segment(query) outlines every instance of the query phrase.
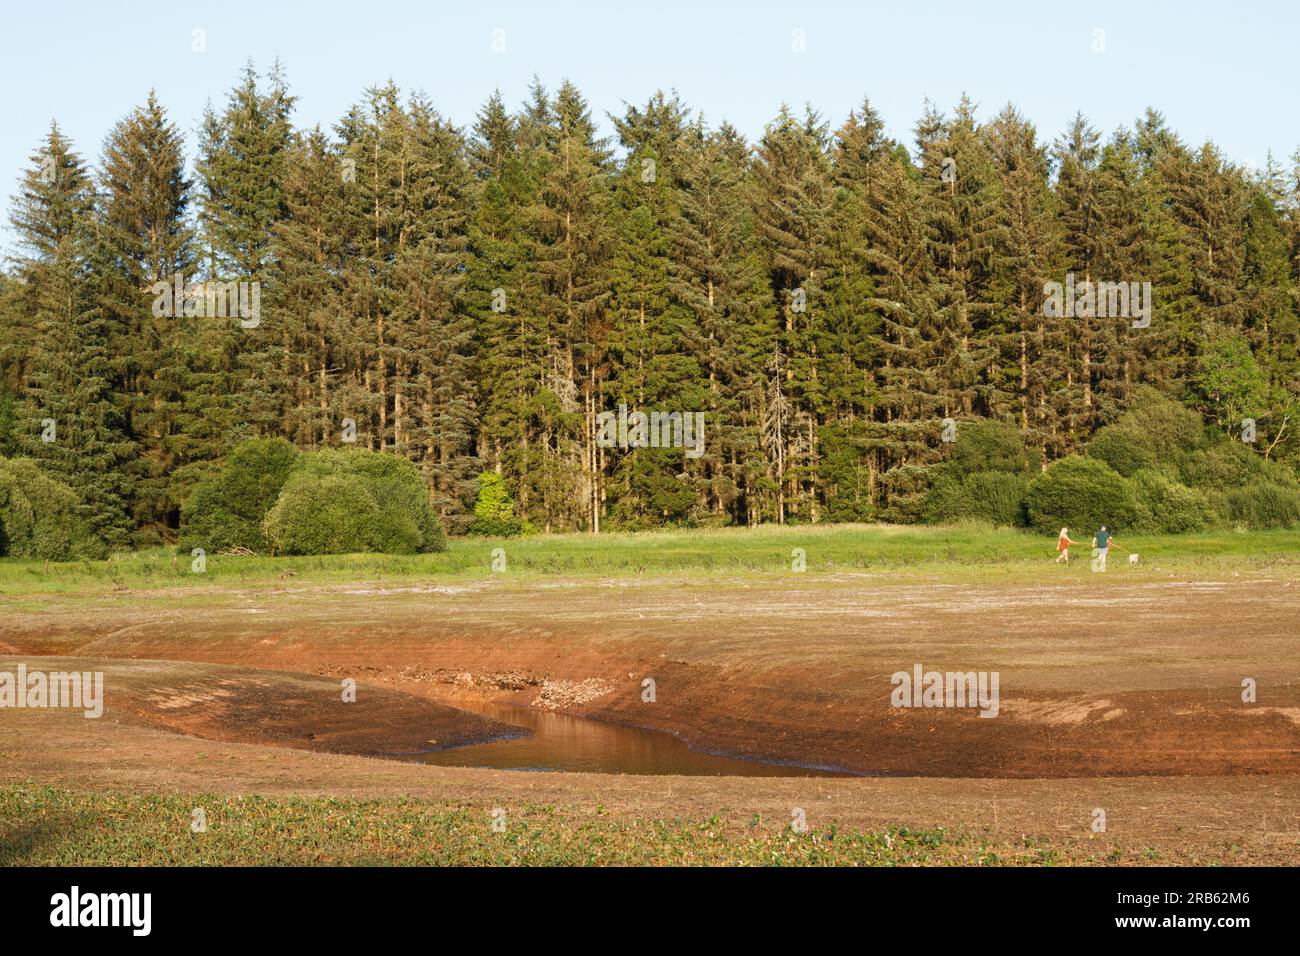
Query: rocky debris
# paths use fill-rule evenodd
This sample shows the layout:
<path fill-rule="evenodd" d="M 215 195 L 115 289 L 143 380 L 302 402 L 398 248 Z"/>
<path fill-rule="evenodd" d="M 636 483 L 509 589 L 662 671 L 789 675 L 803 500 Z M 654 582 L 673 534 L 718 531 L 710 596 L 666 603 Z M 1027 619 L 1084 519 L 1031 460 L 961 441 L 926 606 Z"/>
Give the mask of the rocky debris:
<path fill-rule="evenodd" d="M 418 679 L 427 679 L 464 688 L 476 688 L 489 690 L 514 692 L 530 687 L 541 686 L 546 678 L 520 671 L 496 672 L 484 674 L 476 674 L 466 671 L 452 671 L 445 669 L 440 669 L 430 674 L 419 674 L 411 675 Z"/>
<path fill-rule="evenodd" d="M 607 681 L 597 678 L 589 678 L 580 682 L 561 680 L 552 681 L 548 679 L 542 680 L 540 693 L 532 702 L 532 706 L 541 707 L 552 710 L 585 704 L 609 693 L 614 689 L 614 685 Z"/>
<path fill-rule="evenodd" d="M 479 680 L 481 685 L 485 683 L 502 690 L 515 691 L 542 685 L 546 678 L 523 672 L 511 671 L 502 673 L 496 673 L 480 676 Z"/>
<path fill-rule="evenodd" d="M 555 710 L 583 705 L 611 692 L 615 687 L 614 683 L 598 678 L 589 678 L 579 681 L 560 679 L 553 680 L 543 675 L 520 670 L 481 673 L 443 668 L 430 671 L 414 665 L 399 669 L 402 679 L 408 681 L 441 683 L 465 690 L 512 693 L 538 687 L 539 693 L 532 702 L 532 706 Z"/>
<path fill-rule="evenodd" d="M 475 689 L 489 691 L 517 692 L 532 687 L 541 687 L 546 680 L 544 676 L 517 670 L 481 674 L 444 668 L 429 669 L 420 665 L 409 665 L 393 669 L 361 665 L 348 666 L 331 665 L 321 668 L 321 673 L 328 676 L 353 676 L 364 673 L 379 675 L 376 679 L 385 683 L 392 683 L 395 679 L 402 683 L 435 683 L 448 684 L 461 689 Z"/>

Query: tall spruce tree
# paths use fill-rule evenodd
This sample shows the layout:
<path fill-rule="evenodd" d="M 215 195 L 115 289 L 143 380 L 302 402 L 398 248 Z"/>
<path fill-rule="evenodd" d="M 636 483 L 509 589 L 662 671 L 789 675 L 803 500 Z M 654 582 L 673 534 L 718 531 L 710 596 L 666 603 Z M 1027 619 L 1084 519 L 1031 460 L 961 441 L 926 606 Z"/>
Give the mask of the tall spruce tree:
<path fill-rule="evenodd" d="M 247 433 L 291 432 L 291 408 L 297 406 L 302 390 L 294 389 L 292 403 L 267 393 L 263 388 L 240 388 L 242 381 L 266 383 L 269 365 L 284 364 L 293 339 L 283 315 L 294 307 L 286 296 L 278 296 L 273 279 L 275 228 L 286 217 L 285 182 L 293 132 L 290 120 L 294 104 L 278 62 L 267 77 L 264 90 L 251 62 L 220 113 L 209 107 L 204 113 L 198 144 L 196 201 L 200 251 L 196 248 L 196 262 L 208 282 L 256 282 L 268 322 L 204 322 L 186 348 L 186 383 L 181 411 L 191 441 L 184 456 L 200 465 L 216 458 Z M 192 482 L 182 470 L 182 489 Z"/>
<path fill-rule="evenodd" d="M 447 523 L 460 531 L 472 508 L 475 490 L 474 477 L 480 470 L 474 435 L 477 418 L 473 372 L 475 323 L 462 306 L 469 245 L 472 180 L 464 139 L 424 98 L 415 97 L 406 109 L 408 130 L 402 164 L 403 222 L 393 272 L 396 293 L 392 308 L 393 450 L 419 462 L 432 490 L 436 506 Z"/>
<path fill-rule="evenodd" d="M 538 200 L 527 210 L 534 265 L 542 281 L 536 308 L 547 326 L 533 417 L 538 434 L 536 468 L 529 474 L 531 518 L 545 530 L 596 528 L 599 505 L 598 461 L 595 424 L 598 396 L 598 370 L 604 358 L 608 317 L 610 236 L 609 220 L 611 156 L 606 142 L 598 134 L 587 103 L 573 84 L 565 81 L 551 102 L 539 87 L 523 126 L 541 170 Z"/>
<path fill-rule="evenodd" d="M 475 320 L 478 454 L 489 468 L 506 477 L 522 514 L 532 513 L 531 487 L 523 478 L 531 472 L 540 451 L 531 416 L 541 388 L 540 370 L 546 351 L 546 328 L 537 306 L 541 293 L 541 279 L 532 264 L 535 248 L 528 235 L 529 211 L 539 202 L 541 162 L 537 148 L 525 140 L 520 121 L 509 115 L 498 93 L 493 96 L 480 112 L 468 145 L 475 190 L 474 212 L 469 226 L 470 258 L 462 300 L 464 310 Z"/>
<path fill-rule="evenodd" d="M 110 359 L 111 327 L 95 298 L 91 272 L 95 240 L 94 189 L 86 166 L 54 124 L 43 145 L 31 158 L 32 165 L 21 178 L 10 218 L 20 244 L 13 301 L 23 318 L 21 333 L 27 336 L 18 403 L 13 424 L 15 450 L 34 458 L 81 495 L 87 519 L 94 531 L 114 547 L 128 545 L 133 524 L 128 513 L 131 488 L 126 469 L 135 456 L 122 411 L 114 402 L 114 371 Z M 5 332 L 21 330 L 16 323 Z"/>
<path fill-rule="evenodd" d="M 692 350 L 708 388 L 702 399 L 708 437 L 701 460 L 704 474 L 702 487 L 704 521 L 727 519 L 736 524 L 757 524 L 774 504 L 775 482 L 768 486 L 767 468 L 763 462 L 761 438 L 765 400 L 764 364 L 774 350 L 778 334 L 777 309 L 770 292 L 766 259 L 757 247 L 753 217 L 745 190 L 750 159 L 747 144 L 735 129 L 726 124 L 710 133 L 699 118 L 688 130 L 682 147 L 680 213 L 675 221 L 669 282 L 673 299 L 691 311 Z"/>
<path fill-rule="evenodd" d="M 989 320 L 990 339 L 998 346 L 999 358 L 991 367 L 985 400 L 990 416 L 1015 422 L 1038 449 L 1041 464 L 1060 454 L 1060 408 L 1056 393 L 1067 375 L 1063 359 L 1069 337 L 1063 317 L 1049 317 L 1044 308 L 1044 283 L 1062 280 L 1062 246 L 1059 220 L 1055 217 L 1049 181 L 1050 158 L 1035 129 L 1010 105 L 999 114 L 986 133 L 1001 183 L 1000 204 L 1001 227 L 998 231 L 990 290 L 996 306 Z"/>
<path fill-rule="evenodd" d="M 784 318 L 782 334 L 770 361 L 766 437 L 773 477 L 778 483 L 775 520 L 783 524 L 791 516 L 815 522 L 819 517 L 820 448 L 818 431 L 827 405 L 817 370 L 821 359 L 817 352 L 828 302 L 825 288 L 831 273 L 829 239 L 834 198 L 828 126 L 809 108 L 801 121 L 784 105 L 756 146 L 752 174 L 752 198 L 757 233 L 767 253 L 770 281 Z"/>
<path fill-rule="evenodd" d="M 118 408 L 137 447 L 137 458 L 132 464 L 132 514 L 141 531 L 153 538 L 179 526 L 179 490 L 172 485 L 175 473 L 190 461 L 190 438 L 183 426 L 189 343 L 201 334 L 206 310 L 201 291 L 189 288 L 194 263 L 191 227 L 188 218 L 190 195 L 181 135 L 151 91 L 144 105 L 116 124 L 105 142 L 100 171 L 102 204 L 98 216 L 94 271 L 99 286 L 98 301 L 111 330 L 107 339 Z M 174 291 L 179 281 L 183 293 L 163 300 L 154 287 L 163 282 Z"/>
<path fill-rule="evenodd" d="M 689 412 L 705 408 L 707 392 L 697 354 L 698 338 L 697 315 L 673 284 L 674 237 L 680 235 L 681 200 L 686 174 L 686 109 L 679 99 L 659 92 L 642 108 L 631 107 L 613 122 L 627 157 L 614 180 L 610 212 L 614 227 L 611 253 L 608 345 L 595 369 L 595 411 L 621 403 L 630 409 Z M 633 527 L 685 521 L 695 510 L 706 465 L 689 461 L 681 449 L 643 448 L 611 453 L 597 447 L 594 472 L 600 477 L 607 457 L 616 462 L 610 488 L 597 488 L 598 500 L 608 496 L 618 527 Z"/>

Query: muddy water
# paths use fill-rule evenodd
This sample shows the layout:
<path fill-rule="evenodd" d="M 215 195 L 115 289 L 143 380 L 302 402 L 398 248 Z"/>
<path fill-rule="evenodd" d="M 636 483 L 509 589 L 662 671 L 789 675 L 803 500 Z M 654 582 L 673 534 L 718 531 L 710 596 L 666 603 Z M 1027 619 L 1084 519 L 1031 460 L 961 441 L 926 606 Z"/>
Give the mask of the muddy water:
<path fill-rule="evenodd" d="M 410 755 L 401 759 L 442 766 L 483 767 L 503 769 L 641 774 L 760 776 L 841 776 L 843 772 L 819 768 L 774 764 L 697 752 L 670 734 L 627 727 L 524 707 L 480 702 L 456 702 L 457 707 L 478 712 L 519 728 L 519 737 Z"/>

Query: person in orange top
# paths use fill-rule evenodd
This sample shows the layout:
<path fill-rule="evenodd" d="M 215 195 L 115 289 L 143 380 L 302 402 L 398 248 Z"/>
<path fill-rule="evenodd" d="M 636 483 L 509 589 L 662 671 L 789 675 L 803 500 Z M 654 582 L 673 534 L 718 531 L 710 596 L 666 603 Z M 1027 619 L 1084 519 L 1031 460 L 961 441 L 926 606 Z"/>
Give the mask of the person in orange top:
<path fill-rule="evenodd" d="M 1060 532 L 1058 539 L 1058 556 L 1055 563 L 1065 562 L 1068 566 L 1069 556 L 1068 550 L 1070 545 L 1077 544 L 1068 537 L 1068 528 L 1063 527 Z"/>

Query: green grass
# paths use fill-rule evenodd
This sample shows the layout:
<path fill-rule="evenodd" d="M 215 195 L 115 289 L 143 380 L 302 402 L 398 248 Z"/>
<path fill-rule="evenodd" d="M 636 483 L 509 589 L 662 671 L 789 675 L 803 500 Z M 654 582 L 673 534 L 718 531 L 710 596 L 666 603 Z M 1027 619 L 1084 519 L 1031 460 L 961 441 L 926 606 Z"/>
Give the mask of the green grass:
<path fill-rule="evenodd" d="M 709 572 L 782 576 L 791 574 L 793 548 L 804 549 L 808 574 L 848 571 L 935 576 L 953 580 L 1087 578 L 1088 548 L 1076 548 L 1072 568 L 1052 568 L 1055 538 L 1019 530 L 970 525 L 949 526 L 821 525 L 589 535 L 542 535 L 511 539 L 455 538 L 446 552 L 424 555 L 340 555 L 317 557 L 257 557 L 208 555 L 205 574 L 192 573 L 190 556 L 163 549 L 116 555 L 108 560 L 59 563 L 0 558 L 0 596 L 177 587 L 199 588 L 277 583 L 322 584 L 381 579 L 475 579 L 491 577 L 493 550 L 502 547 L 506 560 L 505 578 L 630 576 Z M 1300 570 L 1300 530 L 1252 532 L 1222 531 L 1173 536 L 1120 536 L 1118 544 L 1143 555 L 1137 571 L 1126 566 L 1123 552 L 1112 552 L 1112 578 L 1125 574 Z M 1088 532 L 1074 532 L 1086 541 Z"/>
<path fill-rule="evenodd" d="M 404 799 L 364 800 L 91 793 L 30 786 L 0 787 L 0 866 L 57 865 L 837 865 L 977 864 L 1006 863 L 1049 865 L 1060 860 L 1033 843 L 994 847 L 977 838 L 957 836 L 944 829 L 861 832 L 826 823 L 796 834 L 785 821 L 719 814 L 703 819 L 654 819 L 533 804 L 505 808 L 505 832 L 493 832 L 492 808 Z M 205 810 L 207 830 L 199 834 L 190 831 L 195 807 Z"/>

